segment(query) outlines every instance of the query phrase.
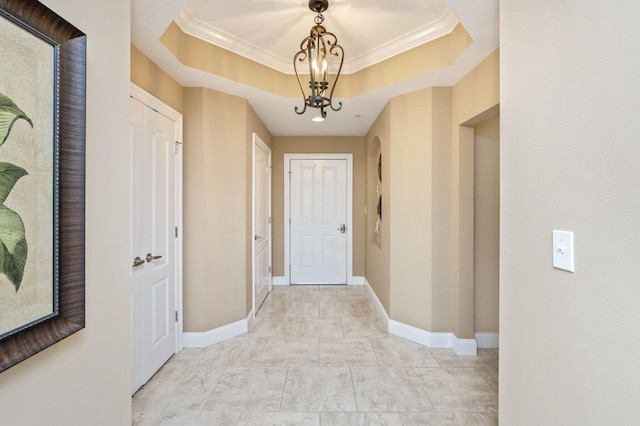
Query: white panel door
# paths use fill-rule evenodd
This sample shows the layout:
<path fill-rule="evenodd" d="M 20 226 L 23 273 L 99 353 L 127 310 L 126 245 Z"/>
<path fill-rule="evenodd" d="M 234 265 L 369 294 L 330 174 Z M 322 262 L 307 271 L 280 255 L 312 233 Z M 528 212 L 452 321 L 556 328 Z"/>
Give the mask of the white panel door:
<path fill-rule="evenodd" d="M 254 242 L 254 307 L 254 312 L 256 314 L 270 290 L 271 274 L 270 235 L 271 231 L 270 218 L 271 174 L 270 158 L 271 154 L 270 149 L 255 136 L 254 145 L 254 186 L 253 190 Z"/>
<path fill-rule="evenodd" d="M 176 345 L 175 302 L 175 269 L 176 265 L 175 212 L 176 193 L 175 176 L 175 122 L 132 98 L 131 103 L 132 194 L 132 240 L 131 245 L 133 261 L 132 270 L 132 368 L 134 392 L 151 377 L 175 352 Z"/>
<path fill-rule="evenodd" d="M 347 284 L 347 236 L 346 232 L 347 206 L 347 160 L 333 159 L 315 160 L 293 159 L 290 162 L 290 217 L 291 221 L 290 238 L 291 284 Z"/>

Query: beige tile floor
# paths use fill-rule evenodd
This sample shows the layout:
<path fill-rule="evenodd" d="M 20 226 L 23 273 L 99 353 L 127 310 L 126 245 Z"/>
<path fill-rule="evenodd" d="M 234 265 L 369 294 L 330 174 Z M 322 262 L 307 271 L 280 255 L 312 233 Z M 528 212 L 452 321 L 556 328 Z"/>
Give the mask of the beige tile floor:
<path fill-rule="evenodd" d="M 498 421 L 498 350 L 479 350 L 478 357 L 461 357 L 446 349 L 430 349 L 387 333 L 384 323 L 365 288 L 360 286 L 294 286 L 275 288 L 267 298 L 248 333 L 204 349 L 186 349 L 172 357 L 150 381 L 133 396 L 133 425 L 470 425 L 496 425 Z"/>

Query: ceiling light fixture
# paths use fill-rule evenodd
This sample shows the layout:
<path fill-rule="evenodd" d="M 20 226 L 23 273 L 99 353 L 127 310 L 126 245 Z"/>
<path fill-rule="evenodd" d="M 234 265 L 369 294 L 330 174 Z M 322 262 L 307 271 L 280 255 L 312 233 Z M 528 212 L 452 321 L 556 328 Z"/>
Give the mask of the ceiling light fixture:
<path fill-rule="evenodd" d="M 295 55 L 293 60 L 295 73 L 303 96 L 304 106 L 301 111 L 296 105 L 295 110 L 297 114 L 304 114 L 308 107 L 320 109 L 320 116 L 325 119 L 326 115 L 325 108 L 329 107 L 336 112 L 342 108 L 342 102 L 338 102 L 338 107 L 333 106 L 333 93 L 343 65 L 344 53 L 343 49 L 337 42 L 337 38 L 333 33 L 327 32 L 322 24 L 325 18 L 322 14 L 328 7 L 328 0 L 310 0 L 308 5 L 310 10 L 318 15 L 314 18 L 315 26 L 311 27 L 310 35 L 301 42 L 300 49 Z M 308 64 L 309 82 L 308 92 L 306 92 L 300 78 L 300 74 L 306 74 L 303 69 L 299 74 L 298 67 L 305 63 Z M 332 79 L 328 69 L 335 69 L 337 65 L 337 72 Z"/>

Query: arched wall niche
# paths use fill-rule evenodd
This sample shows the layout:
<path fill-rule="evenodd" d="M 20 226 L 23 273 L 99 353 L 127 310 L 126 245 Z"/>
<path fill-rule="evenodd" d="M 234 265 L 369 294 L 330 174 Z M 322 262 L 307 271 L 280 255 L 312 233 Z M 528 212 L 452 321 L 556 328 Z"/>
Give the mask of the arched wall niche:
<path fill-rule="evenodd" d="M 383 199 L 382 182 L 383 177 L 382 172 L 382 144 L 379 137 L 376 136 L 371 139 L 368 149 L 368 159 L 367 163 L 368 171 L 367 175 L 370 179 L 367 190 L 369 202 L 368 204 L 371 208 L 371 212 L 368 212 L 368 216 L 372 219 L 367 221 L 367 239 L 375 243 L 381 248 L 382 242 L 382 203 Z"/>

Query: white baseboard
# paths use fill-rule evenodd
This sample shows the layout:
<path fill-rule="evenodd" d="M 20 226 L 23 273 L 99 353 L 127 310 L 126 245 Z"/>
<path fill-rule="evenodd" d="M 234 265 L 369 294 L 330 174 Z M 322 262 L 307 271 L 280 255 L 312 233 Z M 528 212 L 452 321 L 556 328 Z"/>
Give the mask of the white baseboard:
<path fill-rule="evenodd" d="M 255 320 L 255 313 L 253 309 L 252 309 L 247 316 L 247 329 L 250 329 L 253 324 Z"/>
<path fill-rule="evenodd" d="M 363 284 L 365 287 L 367 291 L 372 298 L 380 314 L 382 315 L 386 322 L 388 324 L 390 320 L 389 316 L 384 307 L 377 296 L 377 295 L 374 291 L 371 286 L 368 282 L 365 277 L 361 277 L 363 278 Z"/>
<path fill-rule="evenodd" d="M 451 347 L 454 352 L 458 355 L 477 356 L 477 344 L 475 339 L 460 339 L 456 337 L 453 333 L 451 333 L 452 339 Z"/>
<path fill-rule="evenodd" d="M 494 349 L 499 348 L 499 333 L 478 332 L 474 335 L 478 348 L 489 349 Z"/>
<path fill-rule="evenodd" d="M 350 285 L 364 285 L 365 279 L 363 276 L 354 276 L 349 278 L 347 284 Z M 284 276 L 273 276 L 272 278 L 272 282 L 273 286 L 280 286 L 287 285 L 286 280 Z"/>
<path fill-rule="evenodd" d="M 460 339 L 451 332 L 431 332 L 393 320 L 389 320 L 389 333 L 393 334 L 398 336 L 430 348 L 450 348 L 458 355 L 469 355 L 473 356 L 477 355 L 477 347 L 475 339 Z"/>
<path fill-rule="evenodd" d="M 184 346 L 187 348 L 203 348 L 227 340 L 245 333 L 248 331 L 248 321 L 245 319 L 211 330 L 204 332 L 184 332 Z"/>
<path fill-rule="evenodd" d="M 389 320 L 389 331 L 390 333 L 431 348 L 452 348 L 452 333 L 448 332 L 431 332 L 406 324 L 393 320 Z"/>
<path fill-rule="evenodd" d="M 460 339 L 451 332 L 431 332 L 406 324 L 390 319 L 390 318 L 368 281 L 363 276 L 363 283 L 378 309 L 388 324 L 388 331 L 390 333 L 430 348 L 450 348 L 458 355 L 477 355 L 477 347 L 476 340 L 472 339 Z"/>
<path fill-rule="evenodd" d="M 347 284 L 350 285 L 364 285 L 366 280 L 365 281 L 365 277 L 361 276 L 353 276 L 348 280 Z"/>
<path fill-rule="evenodd" d="M 273 280 L 272 282 L 274 286 L 278 286 L 287 285 L 286 282 L 285 277 L 283 276 L 273 276 L 272 279 Z"/>

